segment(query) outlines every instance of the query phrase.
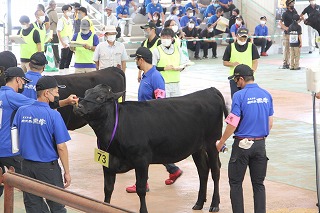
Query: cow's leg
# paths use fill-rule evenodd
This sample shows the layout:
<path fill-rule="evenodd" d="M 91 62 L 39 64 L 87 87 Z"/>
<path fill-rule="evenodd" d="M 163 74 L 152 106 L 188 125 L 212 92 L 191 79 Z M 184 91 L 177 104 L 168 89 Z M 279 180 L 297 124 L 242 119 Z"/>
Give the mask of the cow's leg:
<path fill-rule="evenodd" d="M 148 213 L 145 199 L 146 193 L 146 187 L 148 176 L 148 167 L 149 165 L 144 162 L 138 164 L 135 169 L 136 179 L 136 190 L 138 195 L 140 199 L 140 213 Z"/>
<path fill-rule="evenodd" d="M 104 189 L 105 197 L 104 202 L 109 203 L 110 203 L 112 193 L 113 193 L 116 176 L 116 173 L 113 172 L 109 169 L 103 166 L 104 178 Z"/>
<path fill-rule="evenodd" d="M 198 199 L 196 203 L 193 207 L 192 209 L 195 210 L 200 210 L 203 208 L 204 202 L 206 202 L 207 185 L 209 170 L 208 161 L 205 150 L 199 150 L 199 151 L 193 154 L 192 155 L 194 161 L 197 168 L 200 182 L 200 185 L 198 195 Z"/>
<path fill-rule="evenodd" d="M 220 172 L 221 164 L 218 151 L 217 150 L 213 143 L 212 146 L 208 146 L 207 151 L 209 166 L 211 170 L 212 180 L 213 178 L 214 184 L 214 188 L 211 205 L 210 204 L 209 212 L 218 212 L 219 210 L 220 199 L 219 188 Z"/>

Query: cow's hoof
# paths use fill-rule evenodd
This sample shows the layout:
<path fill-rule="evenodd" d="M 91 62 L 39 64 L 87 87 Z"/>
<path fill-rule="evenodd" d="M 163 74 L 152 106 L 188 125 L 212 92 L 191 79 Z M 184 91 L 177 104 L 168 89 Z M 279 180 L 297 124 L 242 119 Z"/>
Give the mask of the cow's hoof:
<path fill-rule="evenodd" d="M 219 211 L 219 207 L 210 207 L 209 210 L 209 212 L 218 212 Z"/>
<path fill-rule="evenodd" d="M 203 207 L 203 205 L 201 205 L 195 204 L 192 209 L 195 210 L 201 210 Z"/>

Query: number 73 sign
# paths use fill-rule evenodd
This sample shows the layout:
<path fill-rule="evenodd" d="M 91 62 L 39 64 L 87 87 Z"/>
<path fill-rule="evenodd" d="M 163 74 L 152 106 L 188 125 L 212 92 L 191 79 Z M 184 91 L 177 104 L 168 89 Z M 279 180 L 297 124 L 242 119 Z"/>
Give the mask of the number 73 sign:
<path fill-rule="evenodd" d="M 106 167 L 109 167 L 109 153 L 106 152 L 99 149 L 95 148 L 94 153 L 94 161 Z"/>

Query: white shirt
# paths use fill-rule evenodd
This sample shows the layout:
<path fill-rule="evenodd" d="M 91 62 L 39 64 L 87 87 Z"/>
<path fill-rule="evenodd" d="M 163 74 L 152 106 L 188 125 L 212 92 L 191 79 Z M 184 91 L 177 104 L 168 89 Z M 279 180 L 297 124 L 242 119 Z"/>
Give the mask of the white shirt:
<path fill-rule="evenodd" d="M 118 19 L 112 14 L 109 16 L 107 16 L 106 26 L 108 26 L 112 25 L 116 27 L 118 26 Z"/>
<path fill-rule="evenodd" d="M 72 25 L 72 20 L 70 18 L 66 19 L 63 15 L 62 18 L 59 19 L 57 25 L 57 31 L 61 32 L 62 31 L 64 27 L 64 23 L 62 19 L 64 19 L 67 24 L 70 25 L 68 24 Z M 69 37 L 62 37 L 61 40 L 62 38 L 63 42 L 67 44 L 70 43 Z"/>
<path fill-rule="evenodd" d="M 104 40 L 104 42 L 98 44 L 98 45 L 95 50 L 93 58 L 94 61 L 99 61 L 99 69 L 103 69 L 109 67 L 117 67 L 119 64 L 121 67 L 121 62 L 124 61 L 128 60 L 128 57 L 124 44 L 116 41 L 115 42 L 113 46 L 110 46 L 108 42 Z"/>

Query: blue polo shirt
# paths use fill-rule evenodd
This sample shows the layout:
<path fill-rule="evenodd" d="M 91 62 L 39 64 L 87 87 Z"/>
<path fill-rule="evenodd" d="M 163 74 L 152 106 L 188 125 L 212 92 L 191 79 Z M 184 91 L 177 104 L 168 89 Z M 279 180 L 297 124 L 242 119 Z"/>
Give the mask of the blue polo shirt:
<path fill-rule="evenodd" d="M 190 18 L 186 15 L 184 16 L 180 19 L 180 25 L 182 28 L 186 26 L 187 26 L 188 23 L 191 18 L 195 23 L 195 26 L 198 26 L 199 25 L 197 21 L 196 17 L 193 16 Z"/>
<path fill-rule="evenodd" d="M 50 162 L 58 159 L 59 158 L 56 147 L 57 145 L 68 141 L 71 139 L 64 122 L 60 114 L 57 110 L 52 110 L 47 103 L 36 101 L 32 105 L 20 107 L 16 114 L 12 125 L 17 127 L 19 133 L 20 143 L 20 149 L 21 155 L 24 159 L 39 162 Z"/>
<path fill-rule="evenodd" d="M 179 10 L 179 14 L 177 16 L 181 17 L 185 15 L 186 11 L 185 7 L 184 7 L 180 5 L 178 8 Z"/>
<path fill-rule="evenodd" d="M 228 4 L 228 3 L 233 1 L 230 0 L 220 0 L 220 2 L 224 4 Z"/>
<path fill-rule="evenodd" d="M 199 9 L 199 7 L 197 3 L 196 4 L 194 7 L 191 2 L 190 2 L 185 5 L 185 9 L 186 11 L 189 7 L 193 9 L 193 15 L 195 15 L 195 9 Z"/>
<path fill-rule="evenodd" d="M 269 92 L 261 88 L 255 83 L 251 84 L 248 84 L 242 89 L 233 94 L 232 103 L 231 113 L 241 118 L 237 129 L 234 134 L 240 137 L 248 137 L 252 138 L 257 137 L 264 137 L 269 135 L 269 116 L 272 116 L 274 112 L 273 107 L 273 102 L 272 97 Z"/>
<path fill-rule="evenodd" d="M 154 91 L 158 89 L 165 91 L 165 83 L 163 78 L 159 71 L 157 70 L 155 66 L 153 66 L 145 75 L 143 72 L 142 77 L 142 79 L 141 79 L 138 91 L 138 101 L 145 101 L 155 99 Z"/>
<path fill-rule="evenodd" d="M 218 18 L 216 14 L 215 14 L 209 18 L 207 22 L 207 24 L 212 24 L 214 23 L 218 20 L 219 16 Z"/>
<path fill-rule="evenodd" d="M 163 9 L 160 3 L 157 3 L 155 6 L 153 3 L 149 3 L 151 4 L 148 4 L 146 8 L 146 12 L 151 14 L 151 15 L 155 12 L 159 12 L 160 14 L 163 13 Z"/>
<path fill-rule="evenodd" d="M 126 2 L 125 6 L 129 7 L 129 5 L 130 5 L 132 0 L 126 0 Z M 120 4 L 120 1 L 118 1 L 118 4 Z"/>
<path fill-rule="evenodd" d="M 6 86 L 2 86 L 0 89 L 0 157 L 7 157 L 12 156 L 20 154 L 18 153 L 12 154 L 11 131 L 11 119 L 12 113 L 20 107 L 22 106 L 29 105 L 33 104 L 36 100 L 28 98 L 27 97 L 14 91 L 11 87 Z"/>
<path fill-rule="evenodd" d="M 208 17 L 209 12 L 210 14 L 215 15 L 216 13 L 216 9 L 222 7 L 219 5 L 218 7 L 214 7 L 213 3 L 212 5 L 211 3 L 207 8 L 204 14 L 204 17 Z"/>
<path fill-rule="evenodd" d="M 148 4 L 153 2 L 150 0 L 145 0 L 144 3 L 144 4 L 146 8 Z"/>
<path fill-rule="evenodd" d="M 233 24 L 230 29 L 230 33 L 234 32 L 235 34 L 236 35 L 239 28 L 245 28 L 245 25 L 241 25 L 238 29 L 236 26 L 236 24 Z"/>
<path fill-rule="evenodd" d="M 129 15 L 129 7 L 127 6 L 123 6 L 119 5 L 116 9 L 116 15 L 117 19 L 121 19 L 118 15 L 120 14 L 125 15 Z"/>
<path fill-rule="evenodd" d="M 268 27 L 266 25 L 262 26 L 261 24 L 255 27 L 255 31 L 254 35 L 259 36 L 267 36 L 268 34 Z"/>
<path fill-rule="evenodd" d="M 41 73 L 37 72 L 35 72 L 30 70 L 25 74 L 26 76 L 26 78 L 30 79 L 33 81 L 26 84 L 25 83 L 24 92 L 23 90 L 22 94 L 29 98 L 35 99 L 35 100 L 37 99 L 36 86 L 36 85 L 38 81 L 42 76 Z"/>
<path fill-rule="evenodd" d="M 96 65 L 92 59 L 92 63 L 75 63 L 74 66 L 76 68 L 96 68 Z M 93 36 L 93 44 L 89 44 L 92 46 L 97 46 L 99 43 L 99 39 L 97 35 L 95 33 Z M 82 34 L 80 34 L 82 39 L 84 40 L 88 40 L 89 38 L 92 34 L 91 30 L 88 34 L 84 34 L 80 32 L 78 32 Z M 78 34 L 79 33 L 75 33 L 73 36 L 72 41 L 76 41 Z"/>

